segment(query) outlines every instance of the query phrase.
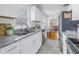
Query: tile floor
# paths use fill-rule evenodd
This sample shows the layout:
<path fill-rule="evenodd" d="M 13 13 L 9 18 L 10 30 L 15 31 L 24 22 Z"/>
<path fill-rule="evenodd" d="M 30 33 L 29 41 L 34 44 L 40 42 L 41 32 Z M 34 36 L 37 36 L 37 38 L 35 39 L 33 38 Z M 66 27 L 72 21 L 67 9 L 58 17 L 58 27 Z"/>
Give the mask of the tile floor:
<path fill-rule="evenodd" d="M 42 45 L 37 54 L 61 54 L 63 53 L 59 50 L 58 45 L 58 40 L 46 40 L 48 41 L 44 41 L 46 42 Z"/>

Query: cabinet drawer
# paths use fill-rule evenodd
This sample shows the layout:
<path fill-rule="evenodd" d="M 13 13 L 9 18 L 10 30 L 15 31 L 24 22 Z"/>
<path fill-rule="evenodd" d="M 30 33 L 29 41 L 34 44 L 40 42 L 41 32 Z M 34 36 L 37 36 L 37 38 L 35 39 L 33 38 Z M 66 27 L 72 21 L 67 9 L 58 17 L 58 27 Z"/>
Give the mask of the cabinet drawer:
<path fill-rule="evenodd" d="M 11 44 L 0 49 L 0 53 L 7 53 L 16 48 L 17 48 L 17 43 L 12 43 L 14 44 Z"/>
<path fill-rule="evenodd" d="M 31 41 L 31 36 L 27 37 L 26 37 L 21 40 L 21 46 L 25 45 L 27 42 Z"/>

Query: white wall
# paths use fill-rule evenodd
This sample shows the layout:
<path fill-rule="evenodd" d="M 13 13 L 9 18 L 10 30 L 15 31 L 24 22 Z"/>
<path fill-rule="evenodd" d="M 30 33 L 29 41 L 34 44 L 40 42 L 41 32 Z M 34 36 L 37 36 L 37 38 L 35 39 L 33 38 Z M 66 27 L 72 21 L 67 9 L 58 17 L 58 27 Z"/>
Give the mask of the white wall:
<path fill-rule="evenodd" d="M 48 22 L 47 20 L 48 24 L 47 22 L 47 28 L 51 27 L 50 26 L 50 20 L 53 19 L 54 19 L 55 25 L 58 26 L 59 25 L 59 21 L 58 17 L 60 12 L 60 9 L 59 11 L 55 10 L 56 11 L 51 11 L 54 13 L 52 15 L 48 16 Z"/>
<path fill-rule="evenodd" d="M 65 9 L 72 10 L 72 20 L 78 20 L 79 18 L 79 4 L 71 4 L 66 8 L 63 7 L 63 11 Z"/>
<path fill-rule="evenodd" d="M 73 20 L 75 20 L 79 19 L 79 4 L 71 4 L 70 7 L 72 10 L 72 14 L 73 12 L 72 17 L 73 15 Z"/>

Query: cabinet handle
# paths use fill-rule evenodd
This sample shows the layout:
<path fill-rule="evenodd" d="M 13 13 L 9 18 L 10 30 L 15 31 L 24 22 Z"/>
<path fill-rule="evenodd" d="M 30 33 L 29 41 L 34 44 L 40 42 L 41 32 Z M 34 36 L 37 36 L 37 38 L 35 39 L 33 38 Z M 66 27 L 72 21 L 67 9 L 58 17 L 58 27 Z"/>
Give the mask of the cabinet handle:
<path fill-rule="evenodd" d="M 16 48 L 18 46 L 16 46 L 12 48 L 7 51 L 8 52 Z"/>

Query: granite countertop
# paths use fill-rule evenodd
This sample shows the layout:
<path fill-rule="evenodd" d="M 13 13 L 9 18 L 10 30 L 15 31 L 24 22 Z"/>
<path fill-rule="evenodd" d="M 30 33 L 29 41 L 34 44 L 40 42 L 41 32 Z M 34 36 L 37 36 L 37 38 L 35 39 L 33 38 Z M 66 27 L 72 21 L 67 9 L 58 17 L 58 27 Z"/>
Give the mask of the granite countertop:
<path fill-rule="evenodd" d="M 42 30 L 43 29 L 39 29 L 35 31 L 27 34 L 25 35 L 9 35 L 4 37 L 0 37 L 0 48 L 4 47 L 15 42 L 20 40 L 25 37 L 27 37 L 36 33 Z"/>

